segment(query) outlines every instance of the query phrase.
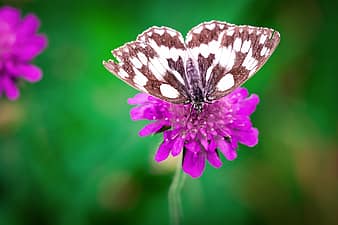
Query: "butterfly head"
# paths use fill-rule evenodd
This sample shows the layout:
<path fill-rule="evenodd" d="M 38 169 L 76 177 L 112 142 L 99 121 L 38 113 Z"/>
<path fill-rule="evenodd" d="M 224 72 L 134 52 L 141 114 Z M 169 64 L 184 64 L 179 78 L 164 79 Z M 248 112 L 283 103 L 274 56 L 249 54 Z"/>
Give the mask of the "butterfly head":
<path fill-rule="evenodd" d="M 202 111 L 204 102 L 204 95 L 202 90 L 198 85 L 194 85 L 192 88 L 190 96 L 190 101 L 192 104 L 192 108 L 193 108 L 195 112 L 200 113 Z"/>
<path fill-rule="evenodd" d="M 201 113 L 203 109 L 203 102 L 194 102 L 193 105 L 193 109 L 196 111 L 194 112 Z"/>

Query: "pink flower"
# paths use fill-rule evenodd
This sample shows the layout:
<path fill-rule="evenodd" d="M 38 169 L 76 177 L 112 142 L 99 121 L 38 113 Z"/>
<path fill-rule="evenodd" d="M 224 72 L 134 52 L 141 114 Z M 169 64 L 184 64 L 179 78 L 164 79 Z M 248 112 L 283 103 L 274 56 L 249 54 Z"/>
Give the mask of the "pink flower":
<path fill-rule="evenodd" d="M 155 122 L 146 125 L 139 133 L 140 136 L 146 136 L 152 134 L 163 132 L 164 141 L 159 147 L 154 159 L 158 162 L 165 160 L 170 154 L 175 157 L 183 152 L 183 171 L 194 178 L 200 177 L 204 170 L 206 161 L 216 168 L 223 166 L 219 156 L 219 151 L 223 154 L 227 160 L 234 160 L 237 156 L 238 142 L 253 148 L 258 142 L 258 130 L 252 126 L 250 115 L 254 112 L 259 101 L 258 96 L 254 94 L 249 97 L 247 89 L 243 88 L 239 88 L 230 94 L 211 104 L 205 104 L 201 113 L 191 110 L 191 105 L 174 104 L 166 102 L 152 96 L 141 93 L 128 100 L 128 103 L 137 106 L 131 110 L 131 118 L 134 120 L 140 120 L 147 119 Z"/>
<path fill-rule="evenodd" d="M 40 25 L 39 19 L 34 14 L 28 14 L 25 18 L 21 19 L 19 10 L 11 7 L 6 6 L 1 8 L 0 9 L 0 97 L 4 92 L 8 99 L 13 100 L 17 99 L 19 96 L 19 91 L 16 85 L 18 79 L 22 78 L 30 82 L 36 82 L 40 80 L 42 76 L 42 71 L 36 66 L 30 63 L 34 58 L 44 50 L 47 44 L 47 39 L 44 35 L 36 34 Z"/>

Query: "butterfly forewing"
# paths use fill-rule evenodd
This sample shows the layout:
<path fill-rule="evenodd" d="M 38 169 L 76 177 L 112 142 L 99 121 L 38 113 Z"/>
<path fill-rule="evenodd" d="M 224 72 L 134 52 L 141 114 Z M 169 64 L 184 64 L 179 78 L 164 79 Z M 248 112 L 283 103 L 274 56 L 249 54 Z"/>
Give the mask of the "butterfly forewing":
<path fill-rule="evenodd" d="M 191 52 L 198 64 L 201 76 L 201 79 L 205 81 L 205 91 L 207 100 L 211 101 L 219 99 L 232 91 L 241 85 L 259 70 L 267 60 L 275 49 L 279 42 L 279 33 L 268 28 L 264 28 L 248 26 L 238 26 L 231 24 L 216 21 L 212 21 L 207 23 L 203 23 L 194 28 L 188 33 L 186 42 L 189 50 Z"/>
<path fill-rule="evenodd" d="M 182 36 L 178 32 L 166 27 L 152 27 L 139 35 L 136 41 L 128 43 L 123 46 L 112 51 L 113 54 L 120 63 L 117 63 L 112 60 L 104 63 L 105 67 L 114 74 L 132 86 L 141 91 L 157 97 L 169 102 L 178 103 L 182 103 L 187 102 L 188 98 L 185 87 L 186 83 L 185 78 L 184 61 L 186 52 Z"/>
<path fill-rule="evenodd" d="M 222 43 L 230 54 L 230 59 L 222 63 L 222 57 L 220 60 L 220 64 L 225 64 L 225 69 L 223 72 L 219 72 L 212 73 L 211 79 L 207 85 L 208 97 L 212 99 L 219 99 L 232 91 L 244 83 L 260 69 L 270 56 L 278 44 L 279 42 L 279 33 L 267 28 L 261 28 L 246 26 L 240 26 L 233 28 L 233 33 L 224 35 Z M 222 65 L 217 69 L 222 70 Z"/>

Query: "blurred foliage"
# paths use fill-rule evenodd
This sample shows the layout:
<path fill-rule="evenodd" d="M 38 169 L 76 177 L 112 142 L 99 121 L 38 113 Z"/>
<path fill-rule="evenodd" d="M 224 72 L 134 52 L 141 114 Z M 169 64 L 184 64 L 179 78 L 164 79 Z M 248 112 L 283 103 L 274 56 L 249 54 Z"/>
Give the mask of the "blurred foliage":
<path fill-rule="evenodd" d="M 109 74 L 102 66 L 101 60 L 111 58 L 110 50 L 134 39 L 140 32 L 153 25 L 166 25 L 185 33 L 200 22 L 214 19 L 233 23 L 272 27 L 281 32 L 281 43 L 269 61 L 258 74 L 244 85 L 252 92 L 260 94 L 261 102 L 253 117 L 254 124 L 260 131 L 260 142 L 253 150 L 240 145 L 238 159 L 232 162 L 224 161 L 224 166 L 217 170 L 208 165 L 204 174 L 199 180 L 188 177 L 182 192 L 184 224 L 261 224 L 338 224 L 338 147 L 337 140 L 338 122 L 337 87 L 338 79 L 336 66 L 338 30 L 337 1 L 321 0 L 281 0 L 271 1 L 265 0 L 163 1 L 102 1 L 67 1 L 1 0 L 0 5 L 8 4 L 22 9 L 23 13 L 35 12 L 42 21 L 41 32 L 46 33 L 49 39 L 49 48 L 34 61 L 44 70 L 43 80 L 36 84 L 20 83 L 21 97 L 16 103 L 0 98 L 0 224 L 18 225 L 43 224 L 48 225 L 169 224 L 167 193 L 175 165 L 173 161 L 157 165 L 151 160 L 161 137 L 138 138 L 137 132 L 145 123 L 131 121 L 129 117 L 130 106 L 125 101 L 137 92 Z"/>

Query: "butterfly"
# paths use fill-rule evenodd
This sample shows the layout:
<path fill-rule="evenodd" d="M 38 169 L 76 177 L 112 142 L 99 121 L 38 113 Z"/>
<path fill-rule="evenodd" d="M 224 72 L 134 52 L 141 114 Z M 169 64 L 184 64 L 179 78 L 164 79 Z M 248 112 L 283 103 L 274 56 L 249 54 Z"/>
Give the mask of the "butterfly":
<path fill-rule="evenodd" d="M 264 65 L 279 43 L 281 34 L 273 29 L 246 25 L 236 25 L 225 22 L 215 21 L 200 23 L 190 30 L 184 40 L 181 33 L 171 28 L 154 26 L 141 33 L 135 41 L 129 42 L 118 48 L 113 50 L 112 53 L 118 61 L 110 60 L 102 62 L 105 68 L 132 87 L 168 102 L 176 104 L 191 104 L 194 110 L 201 112 L 204 104 L 213 102 L 230 93 L 249 79 Z"/>

